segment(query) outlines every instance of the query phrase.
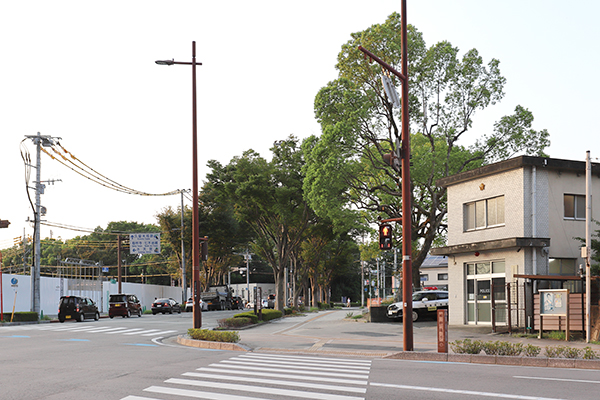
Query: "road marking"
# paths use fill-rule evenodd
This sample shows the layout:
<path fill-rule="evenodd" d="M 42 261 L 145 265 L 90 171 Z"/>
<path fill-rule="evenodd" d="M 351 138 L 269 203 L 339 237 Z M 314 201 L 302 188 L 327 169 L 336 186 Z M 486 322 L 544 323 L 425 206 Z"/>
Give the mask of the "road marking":
<path fill-rule="evenodd" d="M 77 342 L 88 342 L 91 340 L 85 339 L 77 339 L 71 338 L 73 339 L 58 339 L 58 341 Z"/>
<path fill-rule="evenodd" d="M 153 333 L 143 334 L 140 336 L 146 336 L 163 335 L 169 333 L 178 332 L 175 330 L 168 330 L 166 331 L 155 332 Z"/>
<path fill-rule="evenodd" d="M 2 336 L 0 337 L 11 338 L 30 338 L 30 336 L 22 335 L 11 335 L 9 336 Z"/>
<path fill-rule="evenodd" d="M 589 383 L 600 384 L 600 381 L 590 380 L 567 379 L 565 378 L 549 378 L 543 377 L 521 376 L 513 376 L 513 378 L 524 379 L 540 380 L 559 381 L 566 382 L 585 383 Z"/>
<path fill-rule="evenodd" d="M 167 383 L 195 386 L 224 390 L 235 390 L 248 392 L 261 393 L 272 395 L 278 395 L 290 397 L 297 397 L 324 400 L 364 400 L 364 397 L 359 397 L 321 393 L 284 389 L 272 388 L 260 386 L 256 386 L 233 384 L 229 384 L 221 382 L 214 382 L 190 380 L 172 378 L 165 381 Z"/>
<path fill-rule="evenodd" d="M 141 331 L 139 330 L 144 328 L 135 328 L 136 332 L 126 333 L 124 333 L 124 335 L 128 335 L 141 334 L 153 332 L 158 333 L 159 330 L 158 329 L 142 330 Z"/>
<path fill-rule="evenodd" d="M 102 333 L 111 334 L 125 334 L 123 335 L 131 334 L 135 334 L 144 329 L 142 328 L 131 328 L 129 329 L 123 329 L 113 332 L 104 332 Z"/>
<path fill-rule="evenodd" d="M 257 364 L 290 364 L 290 362 L 296 363 L 301 362 L 302 365 L 309 366 L 322 366 L 328 364 L 327 362 L 308 362 L 308 360 L 281 360 L 275 359 L 255 358 L 251 356 L 239 356 L 241 357 L 232 358 L 232 360 L 246 360 L 255 362 Z M 364 365 L 356 366 L 346 364 L 342 366 L 350 372 L 355 372 L 359 373 L 370 369 L 370 365 Z"/>
<path fill-rule="evenodd" d="M 117 333 L 122 332 L 127 329 L 122 327 L 111 328 L 105 327 L 106 328 L 102 328 L 91 330 L 85 331 L 88 333 Z M 115 332 L 110 332 L 112 331 L 117 331 Z"/>
<path fill-rule="evenodd" d="M 245 365 L 251 367 L 258 367 L 263 368 L 270 367 L 282 369 L 280 368 L 287 368 L 279 364 L 269 363 L 260 363 L 250 362 L 231 360 L 224 360 L 223 363 L 242 365 Z M 351 374 L 357 374 L 350 377 L 354 378 L 362 378 L 364 374 L 368 375 L 369 371 L 360 371 L 339 369 L 335 371 L 341 373 L 336 376 L 348 376 Z M 310 366 L 304 366 L 296 365 L 292 367 L 297 370 L 308 370 L 315 371 L 314 374 L 317 371 L 331 371 L 331 368 L 322 368 Z"/>
<path fill-rule="evenodd" d="M 222 373 L 227 372 L 244 375 L 278 378 L 289 379 L 290 375 L 289 374 L 267 373 L 262 370 L 258 371 L 249 371 L 245 369 L 237 370 L 227 366 L 227 370 L 222 370 L 217 368 L 203 367 L 197 369 L 198 371 L 215 372 Z M 369 382 L 366 380 L 353 380 L 334 378 L 328 378 L 321 376 L 309 376 L 295 375 L 294 378 L 304 380 L 348 384 L 361 385 L 365 385 Z"/>
<path fill-rule="evenodd" d="M 339 359 L 327 358 L 300 356 L 273 355 L 265 354 L 260 354 L 254 353 L 252 354 L 247 354 L 241 355 L 238 357 L 249 358 L 258 358 L 270 360 L 277 360 L 300 361 L 314 361 L 318 362 L 322 364 L 331 364 L 333 365 L 338 364 L 346 366 L 350 364 L 362 365 L 366 367 L 370 367 L 372 363 L 371 360 L 355 360 L 349 359 L 341 361 Z"/>
<path fill-rule="evenodd" d="M 206 399 L 213 400 L 268 400 L 268 399 L 234 395 L 230 395 L 219 393 L 205 392 L 182 389 L 169 388 L 165 387 L 155 386 L 150 387 L 143 390 L 155 393 L 170 394 L 189 397 Z"/>
<path fill-rule="evenodd" d="M 123 345 L 134 346 L 152 347 L 159 347 L 155 344 L 141 343 L 122 343 Z"/>
<path fill-rule="evenodd" d="M 293 381 L 289 380 L 289 375 L 286 381 L 279 380 L 258 378 L 251 378 L 253 384 L 260 383 L 274 385 L 291 386 L 325 390 L 342 391 L 346 391 L 356 393 L 366 393 L 366 388 L 348 387 L 330 385 Z M 228 380 L 242 382 L 248 382 L 250 378 L 246 377 L 233 376 L 229 375 L 219 375 L 204 373 L 195 373 L 189 372 L 181 375 L 190 377 L 201 378 Z"/>
<path fill-rule="evenodd" d="M 498 393 L 484 392 L 464 390 L 460 390 L 445 388 L 422 387 L 416 386 L 403 385 L 379 383 L 370 382 L 369 384 L 372 386 L 409 390 L 424 391 L 448 393 L 477 396 L 494 397 L 510 399 L 527 400 L 563 400 L 565 399 L 553 398 L 536 397 L 521 395 L 517 395 Z"/>
<path fill-rule="evenodd" d="M 316 368 L 306 368 L 309 370 L 303 370 L 296 367 L 284 368 L 278 365 L 277 368 L 271 368 L 261 367 L 259 371 L 272 372 L 284 372 L 290 374 L 316 375 L 320 376 L 339 377 L 357 379 L 362 379 L 367 378 L 363 375 L 351 375 L 347 373 L 343 373 L 316 371 Z M 247 365 L 244 363 L 239 363 L 243 365 L 234 365 L 210 364 L 209 367 L 218 367 L 230 369 L 242 369 L 247 370 Z M 331 368 L 327 369 L 320 369 L 322 370 L 331 371 Z M 222 363 L 227 363 L 227 360 L 223 360 Z"/>

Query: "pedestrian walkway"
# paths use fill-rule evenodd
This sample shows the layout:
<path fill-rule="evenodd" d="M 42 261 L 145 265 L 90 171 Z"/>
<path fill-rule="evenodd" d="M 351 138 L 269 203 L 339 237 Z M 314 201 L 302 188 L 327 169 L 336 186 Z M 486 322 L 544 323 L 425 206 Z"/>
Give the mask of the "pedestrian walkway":
<path fill-rule="evenodd" d="M 269 398 L 274 400 L 291 398 L 329 400 L 365 400 L 371 364 L 370 360 L 263 354 L 242 354 L 205 366 L 200 367 L 193 371 L 184 373 L 179 377 L 173 377 L 144 389 L 142 394 L 132 394 L 120 400 L 162 400 L 166 398 L 160 396 L 180 396 L 186 398 L 215 399 L 243 399 L 248 400 Z"/>

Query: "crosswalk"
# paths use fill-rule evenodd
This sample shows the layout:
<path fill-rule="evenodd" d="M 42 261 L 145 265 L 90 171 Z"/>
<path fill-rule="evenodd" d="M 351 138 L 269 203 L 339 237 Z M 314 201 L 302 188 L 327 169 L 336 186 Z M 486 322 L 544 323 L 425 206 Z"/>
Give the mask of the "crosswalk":
<path fill-rule="evenodd" d="M 157 329 L 137 328 L 108 326 L 104 326 L 96 324 L 70 324 L 50 324 L 28 325 L 19 325 L 7 327 L 3 327 L 0 331 L 0 335 L 4 332 L 12 332 L 16 331 L 20 332 L 37 330 L 38 331 L 52 331 L 59 332 L 82 333 L 88 333 L 114 335 L 120 335 L 131 336 L 136 335 L 144 337 L 159 337 L 175 333 L 178 330 L 165 330 Z"/>
<path fill-rule="evenodd" d="M 182 398 L 232 400 L 270 400 L 291 398 L 329 400 L 365 400 L 371 364 L 371 360 L 329 358 L 304 356 L 246 353 L 185 373 L 178 377 L 169 378 L 161 384 L 143 388 L 143 395 L 128 395 L 120 400 L 169 400 L 175 398 Z"/>

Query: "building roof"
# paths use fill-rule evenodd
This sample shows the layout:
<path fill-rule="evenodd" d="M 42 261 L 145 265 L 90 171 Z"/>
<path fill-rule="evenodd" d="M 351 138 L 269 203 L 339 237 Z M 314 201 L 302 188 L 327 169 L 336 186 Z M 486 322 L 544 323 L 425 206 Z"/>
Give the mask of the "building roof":
<path fill-rule="evenodd" d="M 454 175 L 439 179 L 436 184 L 441 187 L 446 187 L 474 179 L 483 177 L 514 169 L 532 166 L 549 169 L 584 173 L 586 169 L 586 162 L 542 157 L 526 156 L 520 156 L 514 158 L 486 165 L 476 169 L 467 171 Z M 600 177 L 600 164 L 596 163 L 592 163 L 592 174 Z"/>

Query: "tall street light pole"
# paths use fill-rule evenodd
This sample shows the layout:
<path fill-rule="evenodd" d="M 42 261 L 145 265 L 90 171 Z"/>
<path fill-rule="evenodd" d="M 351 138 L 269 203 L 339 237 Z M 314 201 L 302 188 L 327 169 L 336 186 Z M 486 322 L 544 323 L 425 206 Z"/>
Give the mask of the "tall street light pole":
<path fill-rule="evenodd" d="M 200 249 L 199 244 L 199 230 L 198 207 L 198 178 L 197 155 L 197 128 L 196 73 L 196 65 L 203 65 L 196 62 L 196 42 L 192 41 L 192 62 L 177 62 L 173 60 L 157 60 L 155 64 L 162 65 L 172 65 L 176 64 L 183 65 L 192 65 L 192 132 L 193 182 L 192 193 L 193 197 L 192 212 L 192 238 L 193 288 L 193 325 L 196 330 L 202 327 L 202 315 L 199 303 L 200 295 L 199 254 Z"/>
<path fill-rule="evenodd" d="M 402 285 L 403 289 L 403 337 L 404 351 L 413 351 L 412 293 L 412 226 L 411 222 L 412 210 L 412 192 L 410 182 L 410 144 L 408 103 L 409 95 L 408 87 L 407 48 L 407 23 L 406 0 L 402 0 L 401 9 L 401 31 L 402 73 L 399 72 L 369 51 L 359 45 L 359 50 L 371 59 L 375 61 L 388 71 L 392 73 L 399 78 L 402 84 L 402 102 L 401 107 L 402 115 L 401 128 L 401 150 L 402 210 L 402 231 L 403 265 L 402 269 L 403 275 Z"/>

